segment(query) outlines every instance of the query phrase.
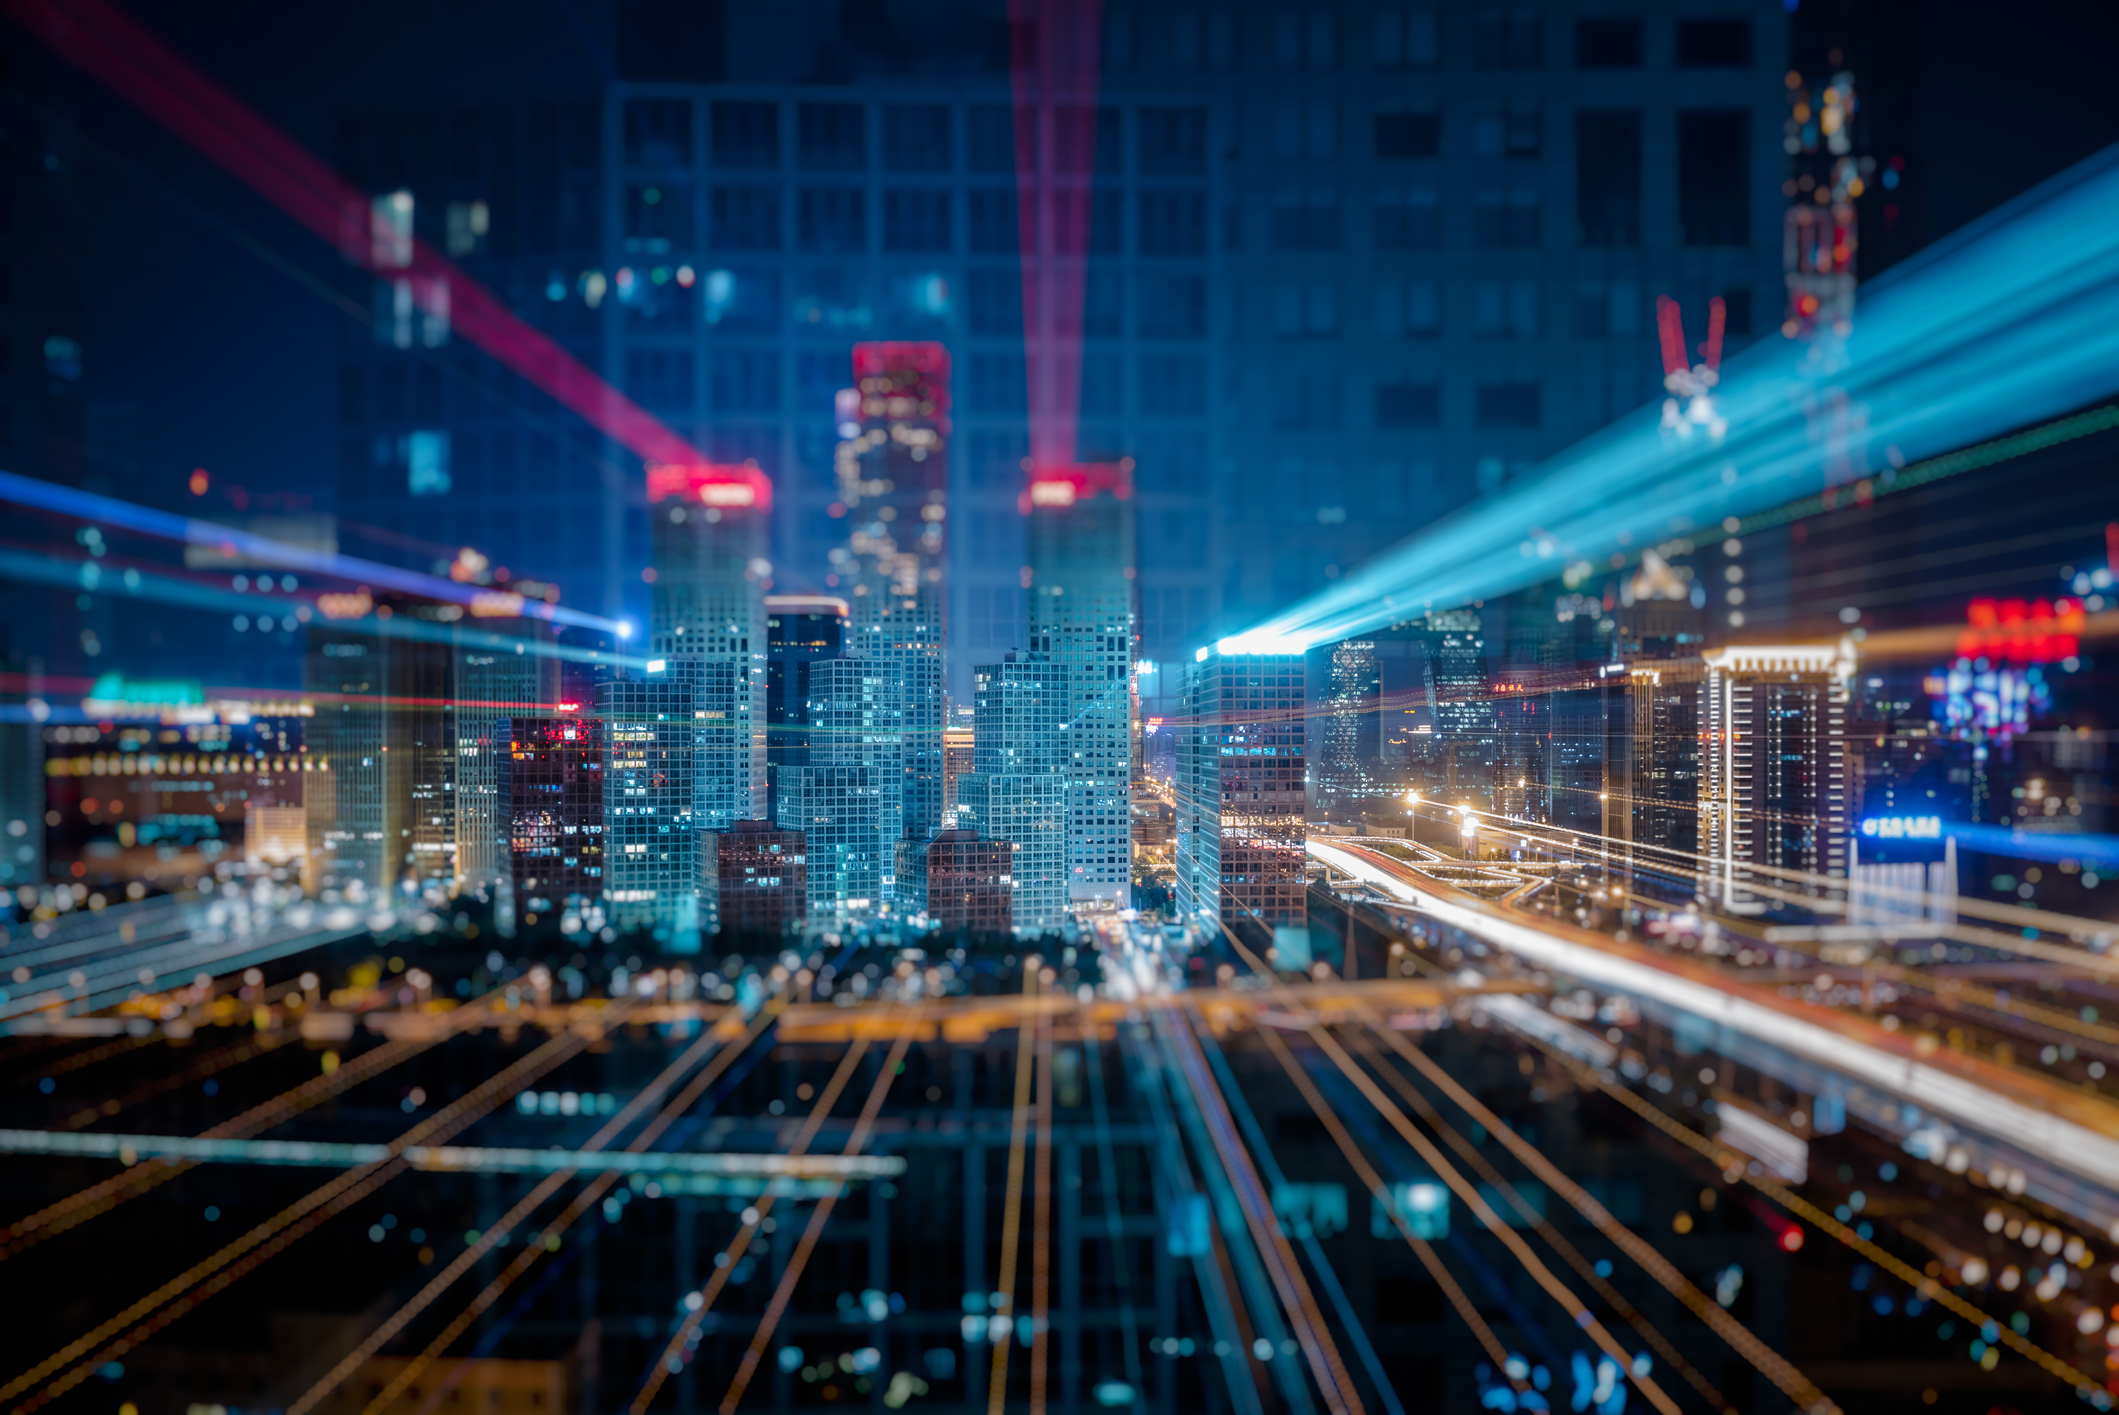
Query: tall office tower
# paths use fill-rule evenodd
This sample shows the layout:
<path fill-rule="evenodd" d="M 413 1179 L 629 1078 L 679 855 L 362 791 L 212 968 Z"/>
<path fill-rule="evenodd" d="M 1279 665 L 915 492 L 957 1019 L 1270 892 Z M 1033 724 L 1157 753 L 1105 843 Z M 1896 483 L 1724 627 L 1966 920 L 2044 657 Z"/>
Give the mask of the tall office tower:
<path fill-rule="evenodd" d="M 1071 906 L 1123 907 L 1130 901 L 1131 661 L 1135 638 L 1135 531 L 1130 458 L 1113 464 L 1038 468 L 1023 497 L 1029 553 L 1028 638 L 1029 652 L 1063 668 L 1067 684 L 1064 769 L 1068 776 L 1067 900 Z"/>
<path fill-rule="evenodd" d="M 1319 746 L 1312 796 L 1318 809 L 1331 819 L 1336 811 L 1358 818 L 1382 787 L 1380 776 L 1380 706 L 1381 686 L 1376 642 L 1366 639 L 1345 641 L 1331 648 L 1323 711 L 1316 724 Z"/>
<path fill-rule="evenodd" d="M 762 939 L 779 937 L 790 925 L 799 924 L 807 913 L 806 842 L 803 832 L 783 829 L 768 821 L 738 821 L 728 832 L 702 834 L 702 860 L 711 853 L 714 865 L 719 926 L 723 935 L 740 934 Z"/>
<path fill-rule="evenodd" d="M 1018 862 L 1011 842 L 981 839 L 976 831 L 952 829 L 940 832 L 925 847 L 927 914 L 947 934 L 961 931 L 976 934 L 1004 934 L 1013 927 L 1013 872 Z"/>
<path fill-rule="evenodd" d="M 896 843 L 904 832 L 903 753 L 899 686 L 886 660 L 848 658 L 816 661 L 810 665 L 808 765 L 787 768 L 779 782 L 777 822 L 785 829 L 803 831 L 806 841 L 806 884 L 809 914 L 834 919 L 857 918 L 883 909 L 894 900 Z"/>
<path fill-rule="evenodd" d="M 1186 672 L 1179 735 L 1175 857 L 1178 906 L 1184 916 L 1214 918 L 1252 933 L 1306 926 L 1304 664 L 1302 654 L 1231 654 L 1205 648 Z"/>
<path fill-rule="evenodd" d="M 512 716 L 498 720 L 502 736 L 495 753 L 498 809 L 493 815 L 506 853 L 507 881 L 505 901 L 527 918 L 598 902 L 605 892 L 605 724 L 597 718 Z"/>
<path fill-rule="evenodd" d="M 962 775 L 975 769 L 975 729 L 970 726 L 951 725 L 944 730 L 944 810 L 945 824 L 953 824 L 958 806 L 958 785 Z"/>
<path fill-rule="evenodd" d="M 1489 807 L 1498 791 L 1502 764 L 1499 725 L 1488 677 L 1481 615 L 1475 608 L 1431 612 L 1425 617 L 1423 635 L 1427 652 L 1429 705 L 1433 728 L 1436 779 L 1428 786 L 1452 802 L 1474 801 Z"/>
<path fill-rule="evenodd" d="M 442 606 L 403 597 L 376 604 L 367 595 L 330 596 L 345 618 L 320 617 L 308 626 L 303 686 L 316 708 L 306 733 L 309 751 L 329 766 L 304 792 L 310 849 L 318 886 L 381 904 L 398 891 L 450 887 L 456 880 L 454 783 L 458 748 L 454 719 L 454 644 Z"/>
<path fill-rule="evenodd" d="M 653 576 L 647 654 L 665 663 L 670 680 L 684 682 L 691 691 L 695 739 L 694 820 L 700 830 L 725 830 L 735 821 L 760 817 L 767 808 L 766 737 L 767 630 L 762 580 L 771 572 L 764 555 L 771 502 L 771 482 L 754 466 L 686 465 L 651 467 L 647 478 Z"/>
<path fill-rule="evenodd" d="M 942 819 L 943 767 L 946 524 L 950 419 L 950 359 L 942 345 L 923 342 L 857 343 L 852 354 L 856 387 L 839 395 L 836 468 L 839 497 L 850 525 L 849 544 L 833 558 L 842 582 L 853 582 L 847 653 L 883 665 L 900 690 L 902 758 L 898 766 L 902 825 L 923 838 L 939 828 Z"/>
<path fill-rule="evenodd" d="M 1712 891 L 1731 912 L 1761 913 L 1770 902 L 1748 887 L 1759 880 L 1774 888 L 1789 888 L 1789 882 L 1757 876 L 1747 866 L 1763 866 L 1837 878 L 1845 877 L 1847 860 L 1846 687 L 1854 662 L 1834 646 L 1747 646 L 1706 652 L 1701 716 L 1700 853 L 1707 857 Z"/>
<path fill-rule="evenodd" d="M 1058 927 L 1069 905 L 1069 752 L 1072 677 L 1066 664 L 1012 657 L 1008 662 L 974 668 L 974 770 L 958 777 L 958 824 L 992 841 L 1009 843 L 1014 849 L 1013 919 L 1016 927 L 1045 930 Z"/>
<path fill-rule="evenodd" d="M 695 951 L 700 943 L 702 911 L 699 894 L 698 843 L 693 776 L 695 711 L 688 682 L 652 667 L 645 678 L 610 681 L 597 685 L 596 710 L 605 725 L 604 805 L 605 905 L 608 922 L 620 931 L 647 930 L 658 943 L 678 951 Z"/>
<path fill-rule="evenodd" d="M 848 608 L 844 599 L 821 596 L 767 596 L 766 601 L 766 710 L 768 802 L 767 819 L 776 820 L 780 772 L 809 763 L 807 728 L 812 665 L 819 660 L 842 657 L 844 650 Z"/>
<path fill-rule="evenodd" d="M 477 618 L 458 622 L 455 635 L 456 747 L 454 797 L 457 862 L 461 889 L 494 900 L 496 926 L 506 933 L 514 923 L 513 868 L 504 817 L 507 806 L 500 793 L 501 766 L 508 753 L 513 721 L 549 715 L 558 710 L 559 670 L 549 625 L 537 620 Z"/>
<path fill-rule="evenodd" d="M 1624 709 L 1613 714 L 1607 739 L 1603 833 L 1623 842 L 1622 853 L 1644 865 L 1671 864 L 1688 871 L 1693 863 L 1681 858 L 1700 849 L 1701 693 L 1705 667 L 1697 659 L 1632 664 L 1627 671 Z"/>

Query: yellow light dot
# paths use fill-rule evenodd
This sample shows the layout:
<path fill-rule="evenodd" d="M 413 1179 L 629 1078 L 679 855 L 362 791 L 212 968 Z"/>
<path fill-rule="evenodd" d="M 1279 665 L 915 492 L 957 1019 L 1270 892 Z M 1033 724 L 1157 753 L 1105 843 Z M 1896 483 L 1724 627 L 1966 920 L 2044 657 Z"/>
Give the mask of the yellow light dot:
<path fill-rule="evenodd" d="M 1674 1218 L 1672 1224 L 1674 1231 L 1681 1235 L 1690 1233 L 1694 1226 L 1694 1220 L 1688 1212 L 1680 1211 Z"/>

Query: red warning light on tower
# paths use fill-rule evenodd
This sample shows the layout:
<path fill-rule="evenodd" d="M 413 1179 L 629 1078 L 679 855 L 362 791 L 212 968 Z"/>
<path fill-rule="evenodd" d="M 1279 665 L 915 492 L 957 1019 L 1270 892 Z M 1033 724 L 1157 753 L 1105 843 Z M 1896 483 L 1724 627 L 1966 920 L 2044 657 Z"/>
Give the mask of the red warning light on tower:
<path fill-rule="evenodd" d="M 650 465 L 647 478 L 647 493 L 650 506 L 671 498 L 719 509 L 750 509 L 769 512 L 772 504 L 772 485 L 765 473 L 753 464 L 667 464 Z"/>

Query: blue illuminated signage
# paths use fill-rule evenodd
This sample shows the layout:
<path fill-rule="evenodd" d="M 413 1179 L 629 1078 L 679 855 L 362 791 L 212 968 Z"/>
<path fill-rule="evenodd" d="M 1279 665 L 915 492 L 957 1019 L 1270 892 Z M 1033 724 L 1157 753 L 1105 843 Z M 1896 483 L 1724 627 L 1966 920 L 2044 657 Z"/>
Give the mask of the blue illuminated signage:
<path fill-rule="evenodd" d="M 1860 832 L 1864 838 L 1891 839 L 1940 840 L 1943 834 L 1940 816 L 1892 816 L 1866 819 L 1860 823 Z"/>

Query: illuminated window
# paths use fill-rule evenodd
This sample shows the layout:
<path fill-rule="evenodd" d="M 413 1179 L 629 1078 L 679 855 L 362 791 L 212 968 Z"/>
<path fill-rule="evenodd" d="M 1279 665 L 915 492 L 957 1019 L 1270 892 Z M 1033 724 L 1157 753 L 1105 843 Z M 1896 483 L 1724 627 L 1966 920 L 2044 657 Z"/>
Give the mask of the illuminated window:
<path fill-rule="evenodd" d="M 407 434 L 404 440 L 404 455 L 407 468 L 407 490 L 412 497 L 442 496 L 451 490 L 450 458 L 451 444 L 450 434 L 445 431 L 416 431 Z"/>

